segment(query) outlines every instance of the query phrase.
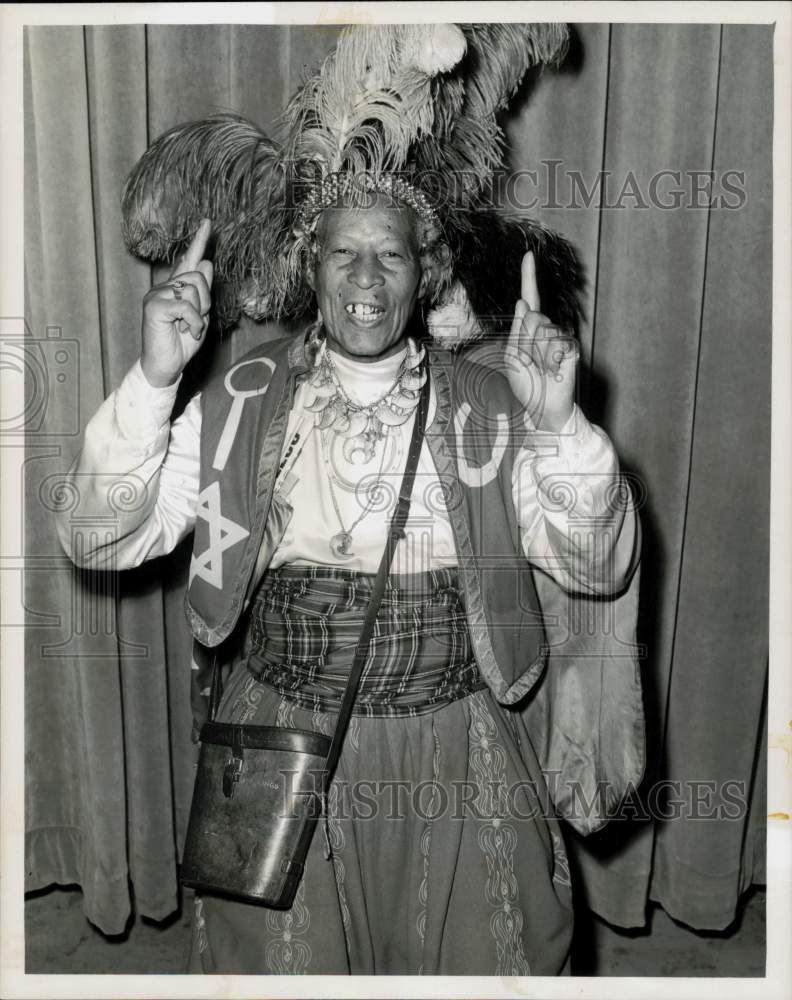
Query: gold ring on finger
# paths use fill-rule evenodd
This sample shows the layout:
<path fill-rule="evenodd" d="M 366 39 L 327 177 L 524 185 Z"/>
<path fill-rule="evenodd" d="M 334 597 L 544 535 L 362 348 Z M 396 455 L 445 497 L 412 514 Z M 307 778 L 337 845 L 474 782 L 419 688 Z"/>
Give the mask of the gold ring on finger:
<path fill-rule="evenodd" d="M 180 300 L 182 299 L 182 289 L 186 286 L 187 282 L 180 280 L 172 280 L 169 284 L 173 290 L 175 299 Z"/>

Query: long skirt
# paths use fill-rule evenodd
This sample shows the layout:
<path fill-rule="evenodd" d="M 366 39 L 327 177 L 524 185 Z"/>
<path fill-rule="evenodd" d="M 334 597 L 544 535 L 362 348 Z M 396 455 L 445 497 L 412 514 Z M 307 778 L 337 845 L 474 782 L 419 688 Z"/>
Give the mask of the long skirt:
<path fill-rule="evenodd" d="M 254 974 L 557 975 L 566 972 L 573 924 L 569 870 L 558 824 L 548 813 L 542 774 L 519 715 L 499 706 L 487 689 L 474 691 L 426 714 L 394 718 L 353 716 L 330 793 L 328 831 L 332 855 L 327 860 L 323 822 L 318 823 L 293 908 L 283 911 L 206 894 L 196 894 L 189 972 Z M 241 662 L 229 679 L 217 717 L 220 721 L 332 731 L 336 715 L 303 707 L 253 675 Z"/>

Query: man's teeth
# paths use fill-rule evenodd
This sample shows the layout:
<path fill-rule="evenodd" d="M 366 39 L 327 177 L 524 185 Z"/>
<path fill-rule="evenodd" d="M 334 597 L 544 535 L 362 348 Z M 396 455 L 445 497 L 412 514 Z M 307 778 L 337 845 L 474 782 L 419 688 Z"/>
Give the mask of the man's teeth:
<path fill-rule="evenodd" d="M 345 306 L 346 312 L 351 315 L 363 318 L 381 315 L 384 311 L 381 307 L 360 303 L 352 303 Z"/>

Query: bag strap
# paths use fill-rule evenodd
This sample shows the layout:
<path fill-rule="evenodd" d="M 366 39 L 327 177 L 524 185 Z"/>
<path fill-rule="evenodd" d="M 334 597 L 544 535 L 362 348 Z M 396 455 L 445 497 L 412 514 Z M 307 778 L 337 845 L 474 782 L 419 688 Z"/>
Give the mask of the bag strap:
<path fill-rule="evenodd" d="M 325 766 L 323 777 L 323 794 L 327 792 L 340 755 L 342 745 L 351 716 L 354 702 L 367 658 L 371 638 L 397 544 L 405 535 L 405 527 L 409 514 L 412 492 L 425 430 L 429 397 L 429 379 L 427 375 L 420 397 L 398 499 L 389 528 L 385 547 L 374 582 L 362 630 L 357 644 L 349 677 L 339 711 L 337 722 Z"/>

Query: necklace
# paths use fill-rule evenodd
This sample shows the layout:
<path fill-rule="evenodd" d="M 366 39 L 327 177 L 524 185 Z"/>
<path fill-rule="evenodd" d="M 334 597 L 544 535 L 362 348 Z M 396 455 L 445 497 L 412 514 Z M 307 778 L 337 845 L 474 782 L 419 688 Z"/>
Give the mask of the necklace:
<path fill-rule="evenodd" d="M 385 462 L 386 448 L 384 447 L 379 471 L 371 493 L 371 498 L 361 513 L 348 529 L 344 525 L 333 482 L 333 476 L 324 432 L 320 430 L 319 434 L 324 462 L 326 467 L 331 499 L 341 531 L 332 536 L 329 542 L 330 551 L 337 557 L 352 557 L 356 554 L 350 550 L 353 539 L 352 534 L 356 528 L 374 507 L 377 499 L 375 491 L 381 480 Z"/>
<path fill-rule="evenodd" d="M 321 431 L 332 430 L 344 438 L 343 457 L 352 464 L 366 464 L 373 458 L 377 444 L 384 439 L 391 427 L 401 426 L 411 417 L 417 407 L 421 389 L 428 375 L 420 368 L 426 352 L 409 339 L 405 358 L 391 387 L 379 398 L 368 404 L 360 404 L 351 399 L 341 383 L 325 342 L 321 346 L 314 370 L 309 380 L 305 408 L 315 414 L 315 426 Z"/>

